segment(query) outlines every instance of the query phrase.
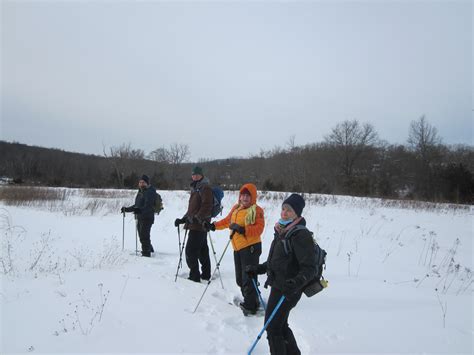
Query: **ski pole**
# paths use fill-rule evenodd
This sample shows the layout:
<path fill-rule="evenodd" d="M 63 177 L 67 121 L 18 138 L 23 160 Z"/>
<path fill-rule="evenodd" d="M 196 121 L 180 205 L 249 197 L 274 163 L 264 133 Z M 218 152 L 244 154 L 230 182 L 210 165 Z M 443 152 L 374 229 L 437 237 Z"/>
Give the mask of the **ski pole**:
<path fill-rule="evenodd" d="M 266 305 L 263 299 L 260 291 L 258 287 L 258 285 L 255 279 L 255 278 L 252 277 L 252 282 L 260 300 L 260 301 L 263 306 L 264 310 L 266 310 Z"/>
<path fill-rule="evenodd" d="M 182 247 L 180 244 L 180 249 L 179 260 L 175 277 L 175 283 L 177 280 L 178 272 L 182 265 L 182 255 L 185 245 L 187 234 L 188 230 L 186 228 L 185 235 L 183 240 Z M 179 231 L 179 226 L 178 229 L 178 236 L 180 236 Z"/>
<path fill-rule="evenodd" d="M 193 312 L 192 313 L 194 314 L 198 308 L 209 286 L 212 280 L 212 279 L 216 272 L 219 268 L 220 263 L 222 260 L 233 236 L 235 232 L 236 231 L 233 231 L 228 242 L 227 243 L 223 252 L 218 262 L 210 279 L 209 279 L 205 289 L 200 298 Z"/>
<path fill-rule="evenodd" d="M 211 246 L 212 251 L 214 255 L 214 258 L 217 266 L 217 258 L 215 250 L 213 245 L 213 241 L 212 240 L 210 231 L 209 230 L 208 234 Z M 224 289 L 224 287 L 220 271 L 220 269 L 218 269 L 219 276 L 221 283 L 222 289 Z"/>
<path fill-rule="evenodd" d="M 181 249 L 181 244 L 180 233 L 180 229 L 178 224 L 177 228 L 178 234 L 179 248 L 178 250 L 180 253 Z"/>
<path fill-rule="evenodd" d="M 274 317 L 278 309 L 279 309 L 285 298 L 285 297 L 286 296 L 282 295 L 278 303 L 271 314 L 268 319 L 265 323 L 264 326 L 258 335 L 256 339 L 252 345 L 249 351 L 248 350 L 248 355 L 250 355 L 256 346 L 261 337 L 263 333 L 266 329 L 271 321 Z"/>
<path fill-rule="evenodd" d="M 125 212 L 121 213 L 123 214 L 123 224 L 122 228 L 123 226 L 122 231 L 123 231 L 122 236 L 122 251 L 124 251 L 124 238 L 125 222 Z"/>
<path fill-rule="evenodd" d="M 135 214 L 136 230 L 136 256 L 138 256 L 138 220 L 136 215 Z"/>

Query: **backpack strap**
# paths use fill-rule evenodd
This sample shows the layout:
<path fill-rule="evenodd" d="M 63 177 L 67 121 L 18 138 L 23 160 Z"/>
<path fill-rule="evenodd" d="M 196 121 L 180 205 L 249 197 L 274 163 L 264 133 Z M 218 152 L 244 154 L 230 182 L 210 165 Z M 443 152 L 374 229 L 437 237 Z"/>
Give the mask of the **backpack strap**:
<path fill-rule="evenodd" d="M 283 245 L 286 255 L 288 255 L 290 254 L 292 250 L 290 241 L 290 237 L 298 231 L 303 230 L 307 230 L 309 231 L 306 226 L 300 225 L 296 225 L 296 226 L 289 230 L 281 240 L 282 240 Z"/>

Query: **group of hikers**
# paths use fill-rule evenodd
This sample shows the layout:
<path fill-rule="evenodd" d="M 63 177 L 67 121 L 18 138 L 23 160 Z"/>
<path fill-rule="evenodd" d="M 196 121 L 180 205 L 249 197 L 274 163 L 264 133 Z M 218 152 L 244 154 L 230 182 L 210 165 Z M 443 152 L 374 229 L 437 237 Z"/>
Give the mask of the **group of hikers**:
<path fill-rule="evenodd" d="M 186 263 L 189 268 L 189 280 L 196 282 L 203 280 L 209 281 L 211 277 L 211 265 L 207 237 L 209 231 L 228 229 L 234 252 L 235 278 L 244 299 L 239 305 L 245 316 L 256 314 L 260 305 L 257 284 L 257 275 L 267 274 L 265 288 L 272 287 L 265 311 L 265 322 L 268 342 L 271 354 L 301 354 L 294 336 L 288 325 L 289 314 L 299 301 L 305 287 L 316 275 L 314 241 L 311 232 L 305 228 L 306 222 L 302 215 L 305 204 L 303 197 L 297 194 L 292 194 L 282 202 L 280 217 L 274 227 L 274 238 L 271 244 L 267 261 L 260 263 L 262 244 L 261 237 L 265 224 L 263 209 L 257 205 L 257 187 L 249 182 L 240 188 L 238 200 L 225 217 L 216 221 L 211 221 L 211 211 L 213 204 L 213 194 L 209 181 L 205 176 L 201 167 L 195 165 L 191 174 L 192 181 L 190 185 L 191 189 L 187 211 L 181 218 L 176 218 L 174 224 L 178 229 L 181 224 L 189 232 L 185 250 Z M 154 220 L 154 197 L 156 193 L 147 176 L 143 175 L 139 181 L 139 188 L 134 205 L 122 208 L 121 213 L 134 212 L 137 219 L 137 228 L 142 248 L 142 256 L 149 257 L 154 250 L 150 240 L 150 230 Z"/>

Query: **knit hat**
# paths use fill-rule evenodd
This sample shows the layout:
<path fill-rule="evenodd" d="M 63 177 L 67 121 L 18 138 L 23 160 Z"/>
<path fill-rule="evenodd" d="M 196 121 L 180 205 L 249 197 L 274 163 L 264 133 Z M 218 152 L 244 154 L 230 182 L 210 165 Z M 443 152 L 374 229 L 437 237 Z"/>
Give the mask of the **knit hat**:
<path fill-rule="evenodd" d="M 283 201 L 283 205 L 286 204 L 290 206 L 294 211 L 297 215 L 299 217 L 301 216 L 303 209 L 305 206 L 305 202 L 302 196 L 297 194 L 291 194 L 290 196 Z"/>
<path fill-rule="evenodd" d="M 149 183 L 149 177 L 146 175 L 142 175 L 140 178 L 140 180 L 142 180 L 146 182 L 148 185 Z"/>
<path fill-rule="evenodd" d="M 192 175 L 199 175 L 203 176 L 203 170 L 200 166 L 197 166 L 193 167 L 192 171 Z"/>

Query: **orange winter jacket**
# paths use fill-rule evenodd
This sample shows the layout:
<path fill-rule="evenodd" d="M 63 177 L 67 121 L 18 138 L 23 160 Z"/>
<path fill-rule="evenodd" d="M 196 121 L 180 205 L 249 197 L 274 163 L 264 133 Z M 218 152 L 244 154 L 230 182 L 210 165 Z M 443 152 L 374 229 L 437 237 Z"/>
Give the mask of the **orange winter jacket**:
<path fill-rule="evenodd" d="M 246 184 L 241 187 L 239 197 L 243 190 L 249 190 L 251 197 L 251 206 L 247 208 L 244 208 L 238 203 L 234 205 L 229 213 L 225 218 L 214 223 L 216 230 L 221 230 L 229 227 L 233 222 L 245 228 L 245 235 L 235 232 L 232 238 L 232 245 L 234 250 L 237 251 L 257 243 L 261 243 L 261 235 L 263 232 L 265 224 L 264 219 L 264 213 L 262 208 L 256 205 L 257 195 L 257 187 L 253 184 Z M 249 223 L 249 222 L 254 219 L 254 223 Z M 251 213 L 255 214 L 252 219 Z"/>

